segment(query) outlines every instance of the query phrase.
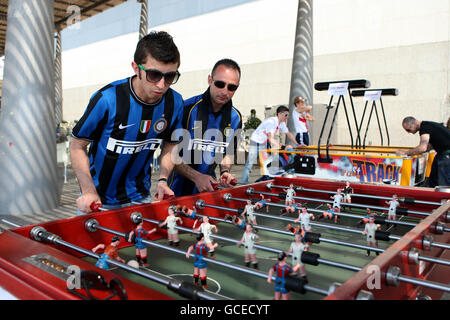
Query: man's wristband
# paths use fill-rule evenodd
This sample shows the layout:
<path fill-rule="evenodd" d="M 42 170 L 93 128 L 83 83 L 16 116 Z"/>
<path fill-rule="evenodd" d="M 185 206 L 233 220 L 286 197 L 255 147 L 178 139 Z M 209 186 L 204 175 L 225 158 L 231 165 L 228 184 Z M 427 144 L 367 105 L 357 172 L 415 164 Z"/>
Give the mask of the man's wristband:
<path fill-rule="evenodd" d="M 167 184 L 167 178 L 161 178 L 158 180 L 158 184 L 160 182 L 166 182 Z"/>

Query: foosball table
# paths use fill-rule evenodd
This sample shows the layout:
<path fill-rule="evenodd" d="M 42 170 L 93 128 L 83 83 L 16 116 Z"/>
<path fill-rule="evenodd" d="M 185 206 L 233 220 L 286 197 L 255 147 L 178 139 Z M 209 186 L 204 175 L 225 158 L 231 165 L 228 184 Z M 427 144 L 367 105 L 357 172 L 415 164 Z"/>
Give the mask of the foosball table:
<path fill-rule="evenodd" d="M 285 284 L 291 300 L 341 300 L 368 299 L 383 300 L 440 299 L 450 291 L 450 247 L 449 238 L 450 204 L 448 192 L 429 189 L 389 185 L 373 185 L 352 183 L 353 193 L 343 201 L 330 217 L 325 214 L 330 204 L 336 205 L 335 196 L 346 183 L 319 179 L 277 177 L 272 180 L 146 204 L 106 211 L 7 230 L 0 234 L 0 286 L 19 299 L 127 299 L 131 300 L 148 299 L 265 300 L 274 298 L 274 281 L 268 281 L 269 272 L 279 260 L 280 253 L 285 252 L 288 257 L 286 262 L 292 266 L 289 249 L 294 239 L 294 230 L 302 230 L 299 213 L 303 207 L 311 216 L 310 229 L 302 232 L 303 242 L 309 244 L 300 257 L 307 274 L 303 278 L 296 274 L 287 275 Z M 206 255 L 202 258 L 207 265 L 207 285 L 193 284 L 193 275 L 195 250 L 189 253 L 188 249 L 197 242 L 198 227 L 207 220 L 217 228 L 209 237 L 217 246 L 213 257 Z M 248 224 L 244 210 L 248 204 L 255 205 L 253 230 L 258 239 L 255 245 L 257 263 L 250 264 L 241 245 L 245 228 L 237 221 Z M 146 263 L 137 263 L 137 246 L 131 239 L 130 233 L 141 222 L 143 230 L 153 231 L 142 237 L 141 245 L 148 250 Z M 176 228 L 179 233 L 179 242 L 168 241 L 168 229 L 160 226 L 167 219 L 169 209 L 174 210 L 177 218 Z M 108 246 L 115 236 L 119 260 L 102 256 L 101 250 L 91 250 L 99 245 Z M 369 210 L 377 227 L 373 241 L 368 243 L 364 232 Z M 388 204 L 396 194 L 399 204 L 393 213 L 389 211 Z M 288 188 L 293 188 L 293 202 L 285 202 Z M 96 266 L 101 259 L 108 264 L 108 269 Z"/>

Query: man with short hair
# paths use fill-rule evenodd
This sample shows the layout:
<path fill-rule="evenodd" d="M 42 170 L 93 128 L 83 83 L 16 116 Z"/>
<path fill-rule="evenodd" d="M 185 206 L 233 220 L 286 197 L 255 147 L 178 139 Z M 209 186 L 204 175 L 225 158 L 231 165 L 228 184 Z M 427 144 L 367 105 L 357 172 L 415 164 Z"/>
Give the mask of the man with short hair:
<path fill-rule="evenodd" d="M 290 140 L 294 142 L 294 145 L 299 146 L 299 144 L 295 143 L 296 140 L 292 133 L 290 133 L 286 125 L 286 122 L 289 116 L 289 110 L 286 106 L 282 105 L 277 108 L 275 117 L 270 117 L 264 120 L 251 135 L 248 156 L 241 179 L 241 184 L 248 184 L 250 174 L 259 154 L 259 151 L 267 149 L 280 149 L 280 143 L 277 141 L 276 136 L 279 131 L 283 132 Z"/>
<path fill-rule="evenodd" d="M 80 214 L 92 212 L 91 205 L 100 202 L 106 209 L 113 209 L 138 203 L 150 202 L 151 166 L 154 152 L 158 147 L 162 147 L 160 171 L 160 179 L 156 188 L 157 199 L 161 200 L 164 195 L 174 195 L 166 182 L 175 164 L 170 154 L 179 141 L 172 141 L 172 132 L 181 126 L 183 103 L 181 95 L 170 88 L 179 79 L 180 54 L 169 33 L 153 31 L 139 41 L 131 65 L 135 75 L 111 83 L 94 93 L 85 112 L 73 130 L 70 148 L 72 165 L 80 186 L 81 194 L 77 201 L 77 206 Z"/>
<path fill-rule="evenodd" d="M 396 154 L 405 156 L 421 154 L 430 150 L 434 149 L 437 153 L 433 161 L 429 179 L 429 187 L 442 186 L 450 186 L 450 130 L 439 123 L 430 121 L 419 121 L 413 117 L 409 116 L 403 119 L 402 125 L 405 131 L 412 134 L 419 132 L 420 137 L 420 141 L 419 145 L 412 149 L 407 151 L 397 149 Z"/>
<path fill-rule="evenodd" d="M 239 86 L 241 74 L 240 66 L 232 59 L 222 59 L 215 64 L 208 78 L 209 87 L 203 94 L 192 97 L 184 102 L 184 114 L 182 124 L 183 128 L 188 131 L 188 136 L 180 145 L 184 163 L 176 165 L 174 172 L 169 180 L 169 184 L 176 196 L 190 195 L 200 192 L 213 191 L 213 185 L 218 184 L 227 188 L 235 177 L 230 173 L 238 143 L 238 136 L 242 127 L 242 118 L 240 112 L 233 105 L 232 98 Z M 215 181 L 217 164 L 220 170 L 219 181 Z"/>

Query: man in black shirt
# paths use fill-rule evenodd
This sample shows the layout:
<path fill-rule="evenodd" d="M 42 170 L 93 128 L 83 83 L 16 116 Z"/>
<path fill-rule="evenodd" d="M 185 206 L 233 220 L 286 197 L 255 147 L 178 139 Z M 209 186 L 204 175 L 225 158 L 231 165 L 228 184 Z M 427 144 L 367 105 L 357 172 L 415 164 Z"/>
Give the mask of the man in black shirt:
<path fill-rule="evenodd" d="M 429 187 L 442 186 L 450 186 L 450 130 L 445 127 L 440 123 L 428 121 L 419 121 L 410 116 L 403 119 L 402 126 L 409 133 L 414 134 L 419 131 L 420 138 L 420 142 L 418 146 L 408 151 L 399 150 L 395 153 L 398 155 L 414 155 L 423 153 L 432 149 L 434 149 L 437 153 L 434 159 L 429 179 Z"/>

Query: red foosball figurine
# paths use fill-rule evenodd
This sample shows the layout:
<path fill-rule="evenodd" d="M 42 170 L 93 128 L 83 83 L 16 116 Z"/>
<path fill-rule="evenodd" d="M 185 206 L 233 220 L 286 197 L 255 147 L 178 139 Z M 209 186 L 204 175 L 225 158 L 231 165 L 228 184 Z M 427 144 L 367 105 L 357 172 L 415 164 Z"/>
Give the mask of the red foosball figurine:
<path fill-rule="evenodd" d="M 270 212 L 269 211 L 269 205 L 268 207 L 267 202 L 270 202 L 271 200 L 270 198 L 266 199 L 265 198 L 263 194 L 260 194 L 261 200 L 255 202 L 256 207 L 254 207 L 258 210 L 263 208 L 266 207 L 266 213 Z"/>
<path fill-rule="evenodd" d="M 285 286 L 286 277 L 292 273 L 297 271 L 301 267 L 298 265 L 293 268 L 286 263 L 287 255 L 285 252 L 281 252 L 278 256 L 278 263 L 276 264 L 269 270 L 268 274 L 267 283 L 271 283 L 274 272 L 276 277 L 275 282 L 275 286 L 274 299 L 277 300 L 283 299 L 284 300 L 290 300 L 290 295 L 289 291 Z"/>
<path fill-rule="evenodd" d="M 328 203 L 327 204 L 328 209 L 321 214 L 318 218 L 318 220 L 322 219 L 323 218 L 331 220 L 335 219 L 334 220 L 334 222 L 337 223 L 339 218 L 339 216 L 335 213 L 339 213 L 340 210 L 337 208 L 332 208 L 332 204 Z"/>
<path fill-rule="evenodd" d="M 158 230 L 155 228 L 149 231 L 145 230 L 143 227 L 143 220 L 139 220 L 141 221 L 137 223 L 137 227 L 129 233 L 127 241 L 131 243 L 135 243 L 136 253 L 136 258 L 138 263 L 144 267 L 148 266 L 147 259 L 147 247 L 142 241 L 144 237 L 148 237 L 152 233 Z"/>
<path fill-rule="evenodd" d="M 101 254 L 96 264 L 96 266 L 103 269 L 108 270 L 109 268 L 108 260 L 116 260 L 122 263 L 125 263 L 125 260 L 119 257 L 118 252 L 118 248 L 117 248 L 120 242 L 120 238 L 118 236 L 114 236 L 111 241 L 111 245 L 105 246 L 105 244 L 99 244 L 91 250 L 95 253 L 100 249 L 104 250 L 104 253 Z"/>
<path fill-rule="evenodd" d="M 189 247 L 186 253 L 186 258 L 189 258 L 190 254 L 193 250 L 195 251 L 194 258 L 194 271 L 193 276 L 195 285 L 198 285 L 199 279 L 200 277 L 201 284 L 204 289 L 208 289 L 207 282 L 207 262 L 202 259 L 207 256 L 208 252 L 211 249 L 204 243 L 204 236 L 201 232 L 197 236 L 197 242 Z M 213 249 L 219 245 L 216 242 L 212 247 Z"/>

